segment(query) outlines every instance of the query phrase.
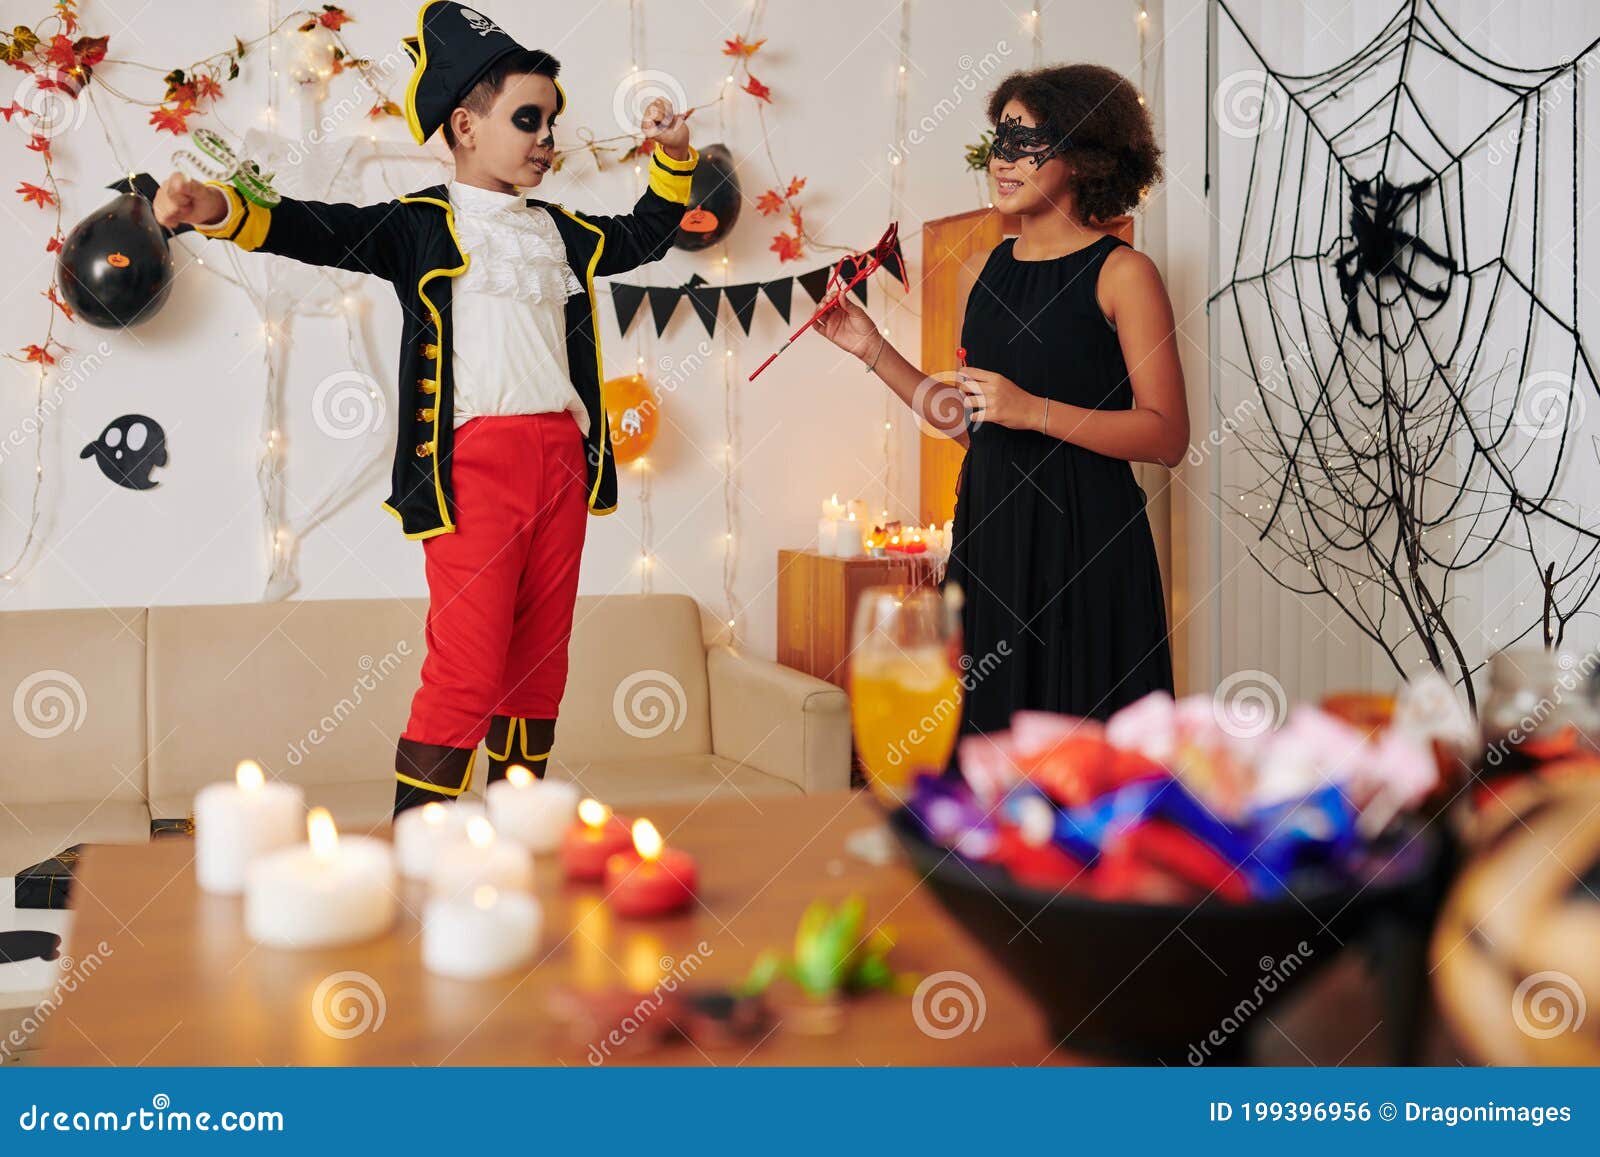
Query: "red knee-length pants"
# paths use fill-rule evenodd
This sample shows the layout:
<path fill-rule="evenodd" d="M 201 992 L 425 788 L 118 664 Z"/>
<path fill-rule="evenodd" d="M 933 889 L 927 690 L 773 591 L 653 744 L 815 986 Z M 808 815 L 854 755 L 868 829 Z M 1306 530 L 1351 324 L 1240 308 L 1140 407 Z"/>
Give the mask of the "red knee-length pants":
<path fill-rule="evenodd" d="M 426 628 L 427 651 L 404 737 L 421 743 L 474 748 L 484 737 L 494 715 L 555 719 L 568 675 L 568 652 L 587 513 L 584 447 L 580 430 L 569 412 L 471 418 L 456 429 L 451 464 L 457 530 L 424 540 L 429 606 Z"/>

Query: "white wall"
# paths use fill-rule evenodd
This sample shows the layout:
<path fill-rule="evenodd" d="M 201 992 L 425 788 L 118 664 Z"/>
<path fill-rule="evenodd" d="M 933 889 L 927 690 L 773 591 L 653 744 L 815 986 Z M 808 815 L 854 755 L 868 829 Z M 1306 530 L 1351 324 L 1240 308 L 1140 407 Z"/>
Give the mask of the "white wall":
<path fill-rule="evenodd" d="M 163 312 L 127 333 L 58 325 L 58 336 L 84 357 L 105 346 L 93 369 L 48 386 L 40 542 L 0 593 L 0 609 L 248 601 L 262 597 L 269 561 L 256 475 L 263 439 L 264 342 L 259 316 L 241 291 L 211 273 L 228 265 L 223 245 L 187 237 L 176 246 L 181 275 Z M 832 490 L 913 514 L 916 494 L 916 429 L 895 411 L 886 473 L 883 388 L 815 336 L 801 343 L 752 385 L 742 379 L 789 331 L 763 300 L 748 340 L 730 320 L 738 462 L 737 596 L 742 638 L 761 654 L 773 650 L 776 550 L 811 538 L 819 501 Z M 811 228 L 829 242 L 862 247 L 876 238 L 890 212 L 887 154 L 895 134 L 895 68 L 901 9 L 896 0 L 816 0 L 770 4 L 758 34 L 770 38 L 754 69 L 776 94 L 765 118 L 782 178 L 807 177 L 803 202 Z M 666 425 L 653 453 L 649 513 L 656 565 L 647 576 L 638 563 L 645 523 L 638 475 L 624 473 L 620 513 L 590 522 L 582 582 L 584 591 L 687 591 L 722 613 L 724 509 L 720 463 L 724 418 L 721 333 L 710 347 L 686 303 L 660 343 L 641 324 L 624 340 L 602 295 L 603 343 L 609 373 L 625 373 L 638 359 L 685 375 L 664 406 Z M 1025 5 L 914 0 L 906 123 L 929 122 L 923 141 L 907 144 L 901 220 L 915 276 L 920 221 L 977 207 L 979 194 L 960 151 L 984 127 L 983 96 L 1003 72 L 1034 63 Z M 423 594 L 422 552 L 377 505 L 386 491 L 388 455 L 382 434 L 364 449 L 381 459 L 376 479 L 302 541 L 299 599 Z M 585 125 L 599 138 L 615 133 L 613 95 L 630 62 L 627 2 L 531 6 L 502 2 L 484 7 L 517 37 L 558 55 L 571 105 L 557 138 L 565 147 Z M 327 437 L 310 417 L 319 382 L 367 363 L 351 356 L 341 320 L 317 317 L 294 322 L 280 422 L 287 448 L 287 513 L 294 522 L 361 459 L 363 443 Z M 88 31 L 111 32 L 111 56 L 172 67 L 268 25 L 264 2 L 227 0 L 198 8 L 93 0 L 83 10 Z M 19 139 L 4 141 L 0 260 L 10 272 L 0 308 L 0 346 L 14 350 L 43 334 L 49 217 L 10 194 L 18 180 L 37 180 L 38 165 Z M 715 96 L 727 67 L 720 44 L 743 28 L 749 4 L 712 0 L 643 4 L 641 67 L 668 72 L 695 103 Z M 1044 60 L 1091 60 L 1135 72 L 1137 4 L 1042 4 Z M 165 424 L 171 458 L 158 489 L 142 494 L 113 486 L 77 454 L 114 416 L 143 411 Z M 120 168 L 93 111 L 55 142 L 68 227 L 106 199 Z M 727 142 L 751 201 L 774 180 L 750 97 L 738 93 L 693 117 L 694 143 Z M 599 172 L 579 157 L 543 185 L 539 194 L 587 210 L 622 212 L 641 186 L 627 167 Z M 14 558 L 26 529 L 34 447 L 26 436 L 0 456 L 0 568 Z M 440 169 L 417 161 L 401 124 L 389 120 L 376 129 L 390 162 L 365 166 L 361 187 L 371 200 L 433 182 Z M 129 167 L 167 172 L 174 142 L 145 126 L 145 112 L 104 98 L 96 105 Z M 355 289 L 372 348 L 371 368 L 392 417 L 398 310 L 384 285 Z M 821 253 L 783 269 L 767 248 L 772 225 L 749 204 L 727 250 L 732 281 L 764 279 L 823 263 Z M 230 137 L 266 128 L 266 52 L 253 52 L 211 123 Z M 382 59 L 415 21 L 411 0 L 362 0 L 345 32 L 357 51 Z M 0 433 L 25 430 L 35 401 L 31 368 L 0 366 Z M 720 252 L 674 255 L 630 279 L 677 285 L 695 272 L 720 282 Z M 315 122 L 285 76 L 276 81 L 277 129 L 297 137 Z M 157 75 L 111 65 L 102 75 L 124 92 L 156 97 Z M 901 348 L 918 348 L 916 295 L 886 315 Z M 350 98 L 355 81 L 336 77 L 324 113 Z M 369 121 L 343 117 L 332 136 L 367 133 Z M 307 164 L 282 175 L 285 188 L 310 178 Z M 247 276 L 262 277 L 262 258 L 241 256 Z M 279 282 L 294 294 L 318 281 Z"/>

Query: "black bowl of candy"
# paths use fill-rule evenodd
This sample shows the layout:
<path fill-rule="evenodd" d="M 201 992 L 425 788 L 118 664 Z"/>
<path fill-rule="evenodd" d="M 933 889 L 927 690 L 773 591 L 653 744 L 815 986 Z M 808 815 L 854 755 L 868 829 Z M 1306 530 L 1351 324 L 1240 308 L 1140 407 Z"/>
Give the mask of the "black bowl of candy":
<path fill-rule="evenodd" d="M 1175 1064 L 1238 1063 L 1248 1058 L 1248 1038 L 1277 1004 L 1356 941 L 1373 948 L 1392 1060 L 1410 1061 L 1426 996 L 1425 944 L 1446 881 L 1449 853 L 1437 831 L 1410 817 L 1409 809 L 1431 786 L 1435 765 L 1427 739 L 1393 732 L 1371 737 L 1313 708 L 1297 708 L 1283 729 L 1251 734 L 1214 713 L 1210 698 L 1176 702 L 1163 695 L 1139 702 L 1106 724 L 1023 712 L 1007 734 L 963 739 L 960 779 L 923 775 L 889 827 L 943 906 L 1031 996 L 1063 1050 Z"/>

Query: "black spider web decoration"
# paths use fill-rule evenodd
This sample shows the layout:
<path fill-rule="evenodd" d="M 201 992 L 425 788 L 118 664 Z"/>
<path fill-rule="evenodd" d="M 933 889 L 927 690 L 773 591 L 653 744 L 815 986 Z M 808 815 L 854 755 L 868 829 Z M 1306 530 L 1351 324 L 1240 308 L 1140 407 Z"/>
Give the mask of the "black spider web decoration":
<path fill-rule="evenodd" d="M 1251 67 L 1217 79 L 1217 47 L 1209 63 L 1214 99 L 1207 156 L 1249 151 L 1237 241 L 1223 256 L 1224 280 L 1207 303 L 1218 310 L 1219 408 L 1245 457 L 1232 462 L 1242 479 L 1224 499 L 1250 522 L 1253 555 L 1273 580 L 1294 593 L 1328 599 L 1405 676 L 1416 672 L 1419 662 L 1461 682 L 1472 701 L 1474 672 L 1493 651 L 1537 634 L 1548 645 L 1560 644 L 1600 582 L 1600 530 L 1575 501 L 1575 452 L 1600 465 L 1596 372 L 1580 328 L 1582 123 L 1587 74 L 1598 63 L 1594 40 L 1569 59 L 1541 69 L 1511 66 L 1468 44 L 1430 0 L 1407 0 L 1364 46 L 1330 68 L 1302 74 L 1274 71 L 1225 0 L 1209 7 L 1211 43 L 1235 35 Z M 1482 586 L 1481 622 L 1460 623 L 1463 584 Z M 1228 411 L 1220 398 L 1236 385 L 1243 397 Z"/>

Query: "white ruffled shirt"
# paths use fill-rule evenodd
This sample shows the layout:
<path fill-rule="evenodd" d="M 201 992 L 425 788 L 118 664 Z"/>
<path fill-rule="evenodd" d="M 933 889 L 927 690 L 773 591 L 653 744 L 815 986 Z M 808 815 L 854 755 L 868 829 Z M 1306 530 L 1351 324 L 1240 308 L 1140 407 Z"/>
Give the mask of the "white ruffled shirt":
<path fill-rule="evenodd" d="M 567 262 L 564 244 L 547 209 L 527 205 L 523 197 L 451 181 L 448 189 L 458 239 L 469 260 L 467 270 L 453 281 L 452 294 L 454 399 L 452 424 L 459 426 L 472 417 L 570 411 L 583 434 L 588 435 L 589 416 L 570 379 L 565 336 L 565 301 L 584 287 Z"/>

